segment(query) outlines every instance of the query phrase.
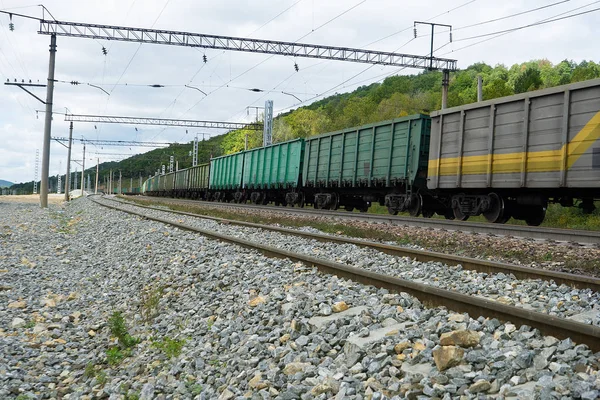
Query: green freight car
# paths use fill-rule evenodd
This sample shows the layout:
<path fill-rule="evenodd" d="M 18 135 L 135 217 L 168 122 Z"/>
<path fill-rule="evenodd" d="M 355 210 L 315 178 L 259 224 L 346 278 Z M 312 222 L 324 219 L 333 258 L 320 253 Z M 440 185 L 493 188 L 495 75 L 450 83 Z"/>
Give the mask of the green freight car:
<path fill-rule="evenodd" d="M 348 210 L 359 209 L 365 212 L 371 203 L 376 201 L 387 206 L 391 213 L 408 210 L 415 215 L 419 215 L 424 201 L 419 191 L 425 190 L 429 141 L 430 120 L 428 116 L 418 114 L 405 117 L 352 128 L 308 138 L 306 142 L 303 170 L 304 187 L 307 203 L 313 202 L 317 209 L 336 209 L 342 205 Z"/>
<path fill-rule="evenodd" d="M 210 163 L 209 190 L 210 188 L 210 200 L 223 201 L 231 200 L 234 193 L 239 191 L 242 185 L 242 179 L 244 156 L 244 152 L 241 152 L 212 159 Z"/>
<path fill-rule="evenodd" d="M 265 204 L 271 201 L 277 204 L 292 204 L 302 200 L 298 196 L 298 189 L 300 185 L 301 170 L 304 154 L 304 139 L 298 139 L 292 141 L 284 142 L 265 147 L 255 149 L 244 152 L 244 160 L 242 184 L 244 190 L 234 193 L 234 199 L 238 202 L 244 202 L 248 196 L 254 204 Z"/>

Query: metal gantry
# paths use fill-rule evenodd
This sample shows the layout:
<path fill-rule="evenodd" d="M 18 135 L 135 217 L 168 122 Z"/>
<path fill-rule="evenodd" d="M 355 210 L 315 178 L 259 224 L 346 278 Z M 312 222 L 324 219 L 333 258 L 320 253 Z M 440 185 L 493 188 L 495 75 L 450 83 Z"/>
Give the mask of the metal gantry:
<path fill-rule="evenodd" d="M 162 142 L 148 142 L 128 141 L 106 140 L 77 139 L 71 139 L 83 143 L 88 143 L 97 145 L 116 146 L 133 147 L 131 146 L 142 147 L 168 147 L 172 143 Z M 52 141 L 53 140 L 60 142 L 67 142 L 70 140 L 68 138 L 60 137 L 52 137 Z"/>
<path fill-rule="evenodd" d="M 39 34 L 109 40 L 182 46 L 279 55 L 298 57 L 335 60 L 362 63 L 411 68 L 447 70 L 453 71 L 457 69 L 457 61 L 452 59 L 353 48 L 289 42 L 256 39 L 176 31 L 127 27 L 41 19 L 40 24 Z"/>
<path fill-rule="evenodd" d="M 207 121 L 184 120 L 172 119 L 152 118 L 140 117 L 118 116 L 89 115 L 85 115 L 65 114 L 65 121 L 100 123 L 114 123 L 123 124 L 146 125 L 174 126 L 185 127 L 204 128 L 227 129 L 231 130 L 238 129 L 263 130 L 263 124 L 259 123 L 243 123 L 237 122 Z"/>

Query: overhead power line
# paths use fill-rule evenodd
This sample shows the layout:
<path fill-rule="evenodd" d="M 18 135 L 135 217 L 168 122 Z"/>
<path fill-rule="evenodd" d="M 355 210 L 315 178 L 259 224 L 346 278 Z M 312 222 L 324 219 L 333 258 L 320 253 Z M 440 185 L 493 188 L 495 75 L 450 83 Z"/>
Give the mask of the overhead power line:
<path fill-rule="evenodd" d="M 531 9 L 521 12 L 501 17 L 472 24 L 452 29 L 456 31 L 473 27 L 487 24 L 500 21 L 518 16 L 524 15 L 533 12 L 552 7 L 561 4 L 565 3 L 571 0 L 563 0 L 554 3 L 535 8 Z"/>
<path fill-rule="evenodd" d="M 476 39 L 500 34 L 504 33 L 513 32 L 524 29 L 532 27 L 546 24 L 562 20 L 571 18 L 582 15 L 587 14 L 600 10 L 600 7 L 590 10 L 581 12 L 574 14 L 561 17 L 533 23 L 517 27 L 484 34 L 477 35 L 459 39 L 455 39 L 454 41 L 457 42 Z"/>

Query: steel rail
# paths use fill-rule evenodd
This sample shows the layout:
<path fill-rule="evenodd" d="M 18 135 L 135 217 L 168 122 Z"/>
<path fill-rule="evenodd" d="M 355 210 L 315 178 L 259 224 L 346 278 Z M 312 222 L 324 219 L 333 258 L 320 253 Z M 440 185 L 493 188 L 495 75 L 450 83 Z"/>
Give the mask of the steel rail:
<path fill-rule="evenodd" d="M 223 208 L 244 208 L 291 214 L 327 217 L 342 219 L 399 225 L 412 226 L 462 232 L 512 237 L 517 237 L 584 244 L 600 246 L 600 231 L 594 231 L 556 228 L 534 227 L 505 224 L 497 224 L 422 218 L 376 214 L 333 211 L 256 205 L 251 204 L 224 203 L 182 199 L 175 199 L 160 197 L 142 196 L 142 198 L 153 201 L 182 202 L 180 203 L 211 206 Z"/>
<path fill-rule="evenodd" d="M 406 292 L 416 297 L 427 306 L 443 306 L 454 311 L 475 316 L 483 315 L 488 318 L 496 318 L 503 321 L 509 321 L 521 325 L 526 325 L 539 329 L 542 334 L 563 338 L 569 337 L 576 342 L 586 344 L 594 351 L 600 351 L 600 327 L 585 324 L 517 307 L 505 305 L 494 301 L 462 294 L 431 286 L 382 274 L 289 251 L 239 238 L 233 237 L 175 222 L 142 214 L 137 212 L 102 203 L 92 199 L 94 203 L 105 207 L 178 228 L 184 230 L 198 233 L 204 236 L 223 241 L 258 251 L 268 256 L 298 261 L 312 267 L 316 267 L 321 271 L 364 284 L 387 289 L 394 292 Z"/>
<path fill-rule="evenodd" d="M 161 208 L 143 205 L 112 199 L 107 199 L 123 204 L 153 210 L 211 220 L 227 224 L 242 226 L 278 232 L 285 234 L 326 242 L 332 242 L 342 244 L 352 244 L 357 246 L 371 248 L 393 256 L 408 257 L 421 262 L 438 262 L 448 265 L 460 265 L 465 269 L 489 273 L 499 273 L 512 274 L 519 279 L 541 279 L 576 288 L 588 288 L 600 293 L 600 279 L 595 277 L 541 269 L 467 257 L 446 254 L 438 252 L 414 249 L 360 239 L 308 232 L 276 226 L 228 219 L 174 210 L 166 210 Z"/>

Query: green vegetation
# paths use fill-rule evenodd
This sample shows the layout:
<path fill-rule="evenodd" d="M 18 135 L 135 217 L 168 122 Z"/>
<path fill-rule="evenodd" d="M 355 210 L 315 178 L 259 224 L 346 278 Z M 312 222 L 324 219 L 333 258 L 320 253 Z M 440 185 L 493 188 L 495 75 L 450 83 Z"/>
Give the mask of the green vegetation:
<path fill-rule="evenodd" d="M 162 339 L 156 339 L 152 340 L 152 346 L 162 351 L 169 358 L 178 357 L 181 353 L 182 349 L 186 342 L 186 339 L 173 339 L 166 337 Z"/>
<path fill-rule="evenodd" d="M 106 350 L 107 364 L 114 366 L 120 364 L 124 359 L 130 356 L 132 352 L 132 348 L 140 342 L 140 339 L 131 336 L 128 332 L 123 315 L 120 311 L 114 311 L 108 321 L 108 325 L 112 335 L 117 338 L 119 344 L 118 346 L 114 346 Z"/>
<path fill-rule="evenodd" d="M 145 288 L 142 292 L 140 298 L 140 309 L 142 317 L 145 322 L 149 322 L 157 316 L 159 315 L 159 306 L 160 300 L 165 292 L 163 286 L 155 288 Z"/>
<path fill-rule="evenodd" d="M 186 384 L 187 388 L 193 396 L 196 396 L 202 393 L 203 389 L 202 385 L 193 383 L 189 384 Z"/>
<path fill-rule="evenodd" d="M 120 311 L 115 311 L 111 316 L 108 321 L 108 325 L 112 335 L 117 338 L 122 347 L 126 348 L 130 348 L 134 346 L 140 342 L 140 340 L 131 336 L 128 332 L 125 323 L 124 317 Z"/>

